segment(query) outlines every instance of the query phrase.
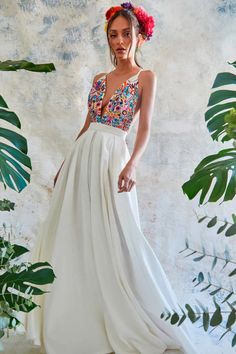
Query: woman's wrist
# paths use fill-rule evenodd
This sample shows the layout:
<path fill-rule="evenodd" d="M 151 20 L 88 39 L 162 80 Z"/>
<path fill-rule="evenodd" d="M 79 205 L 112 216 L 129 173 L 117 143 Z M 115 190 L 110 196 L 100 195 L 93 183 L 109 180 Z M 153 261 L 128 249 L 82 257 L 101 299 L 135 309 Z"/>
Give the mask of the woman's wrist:
<path fill-rule="evenodd" d="M 137 167 L 138 161 L 135 160 L 131 158 L 128 162 L 129 165 L 133 167 Z"/>

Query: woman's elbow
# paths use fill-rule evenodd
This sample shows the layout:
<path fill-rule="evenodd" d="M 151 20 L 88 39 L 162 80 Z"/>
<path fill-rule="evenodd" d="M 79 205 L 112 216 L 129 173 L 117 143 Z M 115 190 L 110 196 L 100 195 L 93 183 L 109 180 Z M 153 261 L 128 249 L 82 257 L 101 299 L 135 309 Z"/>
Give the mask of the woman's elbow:
<path fill-rule="evenodd" d="M 139 123 L 138 130 L 146 134 L 150 134 L 151 130 L 151 122 L 147 120 L 140 120 Z"/>

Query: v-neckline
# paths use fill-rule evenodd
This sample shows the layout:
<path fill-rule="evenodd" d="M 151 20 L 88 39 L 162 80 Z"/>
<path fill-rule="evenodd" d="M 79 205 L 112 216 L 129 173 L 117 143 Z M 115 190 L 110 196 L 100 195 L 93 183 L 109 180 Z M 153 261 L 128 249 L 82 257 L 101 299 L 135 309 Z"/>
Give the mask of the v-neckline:
<path fill-rule="evenodd" d="M 114 71 L 115 69 L 114 70 L 106 74 L 104 78 L 103 84 L 104 84 L 102 97 L 101 100 L 100 111 L 101 117 L 103 117 L 106 110 L 106 109 L 112 100 L 113 98 L 117 93 L 120 89 L 122 89 L 125 84 L 133 77 L 139 74 L 143 69 L 141 69 L 135 74 L 130 77 L 120 84 L 111 96 L 106 105 L 102 107 L 103 101 L 104 98 L 106 93 L 107 87 L 107 77 L 110 73 Z M 103 109 L 103 113 L 102 111 Z"/>

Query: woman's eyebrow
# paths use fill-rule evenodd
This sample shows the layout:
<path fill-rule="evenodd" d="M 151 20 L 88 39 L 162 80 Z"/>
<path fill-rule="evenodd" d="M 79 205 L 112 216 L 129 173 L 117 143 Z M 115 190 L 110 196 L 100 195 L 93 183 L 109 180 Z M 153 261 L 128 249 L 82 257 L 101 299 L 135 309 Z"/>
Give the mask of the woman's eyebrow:
<path fill-rule="evenodd" d="M 111 31 L 117 32 L 117 30 L 115 29 L 110 29 L 109 32 L 113 32 Z M 121 31 L 130 30 L 130 28 L 129 28 L 125 28 Z"/>

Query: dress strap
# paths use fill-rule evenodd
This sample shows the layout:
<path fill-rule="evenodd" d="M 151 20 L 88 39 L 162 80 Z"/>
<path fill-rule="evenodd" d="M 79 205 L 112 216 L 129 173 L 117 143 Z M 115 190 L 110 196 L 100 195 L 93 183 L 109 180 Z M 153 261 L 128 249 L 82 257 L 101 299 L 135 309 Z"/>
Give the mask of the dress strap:
<path fill-rule="evenodd" d="M 138 73 L 128 79 L 127 81 L 132 81 L 137 79 L 141 71 L 145 70 L 141 68 L 138 72 Z M 115 70 L 113 70 L 111 71 L 107 73 L 106 73 L 100 77 L 100 79 L 104 78 L 113 71 Z"/>
<path fill-rule="evenodd" d="M 140 72 L 144 70 L 144 69 L 141 68 L 138 72 L 138 73 L 133 76 L 132 77 L 127 80 L 129 81 L 134 81 L 138 79 Z"/>
<path fill-rule="evenodd" d="M 104 73 L 103 75 L 99 77 L 99 80 L 106 77 L 107 73 Z"/>

